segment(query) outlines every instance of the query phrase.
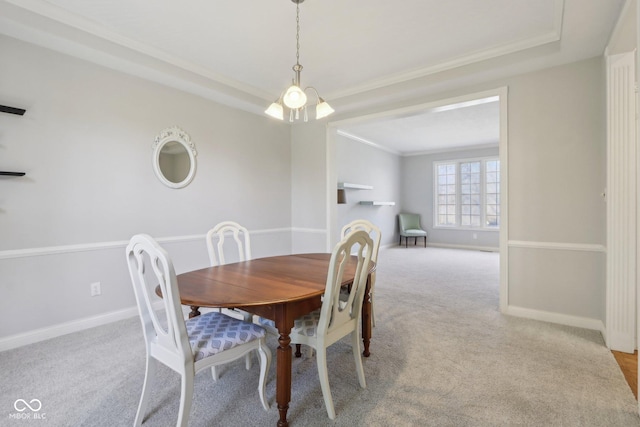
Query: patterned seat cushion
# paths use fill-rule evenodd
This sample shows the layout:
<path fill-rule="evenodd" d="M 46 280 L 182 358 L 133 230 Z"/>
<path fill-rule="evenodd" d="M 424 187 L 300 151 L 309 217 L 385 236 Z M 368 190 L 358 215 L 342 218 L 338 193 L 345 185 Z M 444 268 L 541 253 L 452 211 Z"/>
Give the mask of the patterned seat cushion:
<path fill-rule="evenodd" d="M 266 318 L 260 317 L 258 317 L 258 321 L 260 325 L 266 328 L 273 328 L 271 329 L 277 330 L 276 327 L 275 322 L 272 320 Z"/>
<path fill-rule="evenodd" d="M 301 335 L 312 336 L 316 336 L 317 327 L 320 316 L 320 308 L 299 318 L 294 321 L 293 331 Z"/>
<path fill-rule="evenodd" d="M 316 336 L 317 326 L 319 321 L 321 308 L 302 316 L 294 321 L 294 326 L 292 330 L 301 335 L 312 336 Z M 343 295 L 341 292 L 340 298 L 344 298 L 346 300 L 341 300 L 337 303 L 339 303 L 340 310 L 344 310 L 347 305 L 347 300 L 349 296 L 348 292 Z"/>
<path fill-rule="evenodd" d="M 264 329 L 258 325 L 233 318 L 224 314 L 217 312 L 211 312 L 190 319 L 185 322 L 189 339 L 194 355 L 196 361 L 216 354 L 220 352 L 264 337 L 266 333 Z"/>

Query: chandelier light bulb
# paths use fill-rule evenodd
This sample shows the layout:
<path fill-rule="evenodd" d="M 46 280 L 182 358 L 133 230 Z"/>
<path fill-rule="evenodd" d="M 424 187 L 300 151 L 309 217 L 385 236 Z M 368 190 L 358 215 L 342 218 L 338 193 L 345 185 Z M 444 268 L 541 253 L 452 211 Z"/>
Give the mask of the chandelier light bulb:
<path fill-rule="evenodd" d="M 283 101 L 286 106 L 291 109 L 296 109 L 301 107 L 305 105 L 307 101 L 307 97 L 300 87 L 294 84 L 288 88 L 283 98 Z"/>

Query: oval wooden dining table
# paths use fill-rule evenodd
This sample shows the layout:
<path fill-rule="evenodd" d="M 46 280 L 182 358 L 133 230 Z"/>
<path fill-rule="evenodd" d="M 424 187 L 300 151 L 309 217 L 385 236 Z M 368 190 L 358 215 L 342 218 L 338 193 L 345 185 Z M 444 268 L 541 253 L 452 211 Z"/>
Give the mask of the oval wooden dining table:
<path fill-rule="evenodd" d="M 321 307 L 321 297 L 324 293 L 331 253 L 315 253 L 267 257 L 207 268 L 179 274 L 177 278 L 181 302 L 192 307 L 191 318 L 199 314 L 198 307 L 238 308 L 274 321 L 279 333 L 277 353 L 276 399 L 279 412 L 278 426 L 288 426 L 287 413 L 291 399 L 292 352 L 289 335 L 295 319 Z M 363 355 L 368 358 L 371 333 L 371 309 L 370 286 L 371 273 L 375 270 L 375 263 L 371 262 L 362 312 L 362 325 Z M 353 256 L 345 268 L 343 285 L 348 286 L 353 280 L 357 261 Z"/>

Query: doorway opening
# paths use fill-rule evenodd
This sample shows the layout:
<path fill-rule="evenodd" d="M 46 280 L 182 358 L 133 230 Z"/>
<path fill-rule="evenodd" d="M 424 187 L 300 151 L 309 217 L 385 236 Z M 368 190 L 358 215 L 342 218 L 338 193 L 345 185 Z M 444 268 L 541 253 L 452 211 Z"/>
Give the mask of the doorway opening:
<path fill-rule="evenodd" d="M 337 241 L 339 230 L 349 215 L 364 217 L 381 226 L 384 235 L 382 246 L 397 244 L 397 213 L 404 211 L 418 211 L 429 225 L 430 231 L 449 232 L 455 237 L 450 243 L 438 246 L 500 251 L 500 287 L 499 308 L 504 313 L 508 305 L 508 249 L 508 183 L 507 86 L 496 89 L 433 101 L 329 123 L 327 135 L 327 186 L 328 228 L 327 246 L 332 247 Z M 499 214 L 499 228 L 487 223 L 488 216 L 484 205 L 480 224 L 461 221 L 457 230 L 439 228 L 436 219 L 438 210 L 434 208 L 433 161 L 449 152 L 451 157 L 469 158 L 470 153 L 481 162 L 493 153 L 499 163 L 499 202 L 494 203 L 493 212 Z M 420 132 L 424 132 L 426 124 L 450 120 L 455 128 L 455 116 L 471 115 L 468 120 L 479 122 L 488 118 L 492 106 L 495 131 L 493 139 L 480 134 L 474 144 L 465 143 L 463 138 L 451 139 L 448 147 L 430 145 L 427 149 L 418 146 Z M 336 188 L 348 181 L 363 185 L 370 190 L 365 197 L 362 191 L 347 192 L 347 200 L 354 199 L 346 205 L 336 203 Z M 361 144 L 363 153 L 345 152 L 344 146 L 355 141 Z M 495 243 L 483 246 L 475 239 L 486 234 L 493 234 Z M 377 207 L 371 208 L 370 201 L 362 201 L 363 197 L 383 199 Z M 461 136 L 468 130 L 459 125 L 457 130 Z M 406 176 L 412 171 L 419 171 L 415 177 Z M 462 214 L 460 205 L 456 214 L 459 220 Z M 464 241 L 463 234 L 476 241 Z M 423 200 L 415 202 L 417 192 Z M 394 126 L 399 130 L 393 138 Z M 486 184 L 486 179 L 482 178 L 482 185 Z M 435 246 L 439 242 L 428 242 Z M 418 162 L 425 168 L 419 169 Z M 431 193 L 424 187 L 431 187 Z M 458 204 L 462 204 L 458 194 Z"/>

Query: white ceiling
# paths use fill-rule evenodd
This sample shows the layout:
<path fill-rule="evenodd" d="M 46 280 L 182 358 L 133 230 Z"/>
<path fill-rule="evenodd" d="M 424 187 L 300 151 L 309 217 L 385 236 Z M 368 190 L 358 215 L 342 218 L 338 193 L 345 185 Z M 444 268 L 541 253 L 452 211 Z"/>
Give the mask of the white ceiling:
<path fill-rule="evenodd" d="M 381 148 L 399 155 L 411 155 L 456 150 L 472 147 L 497 147 L 499 140 L 499 100 L 497 96 L 462 102 L 432 108 L 418 109 L 412 112 L 378 117 L 372 120 L 357 121 L 353 124 L 343 124 L 337 129 L 340 135 Z"/>
<path fill-rule="evenodd" d="M 303 66 L 302 86 L 312 85 L 337 109 L 337 114 L 354 110 L 361 106 L 401 96 L 418 96 L 428 88 L 408 84 L 440 72 L 487 60 L 518 57 L 505 65 L 486 72 L 485 78 L 506 73 L 523 72 L 601 55 L 625 0 L 402 0 L 306 0 L 300 6 L 300 62 Z M 293 75 L 291 67 L 295 62 L 295 3 L 285 0 L 0 0 L 0 33 L 34 43 L 203 96 L 248 111 L 259 113 L 289 84 Z M 420 150 L 414 139 L 449 138 L 444 124 L 456 118 L 467 121 L 465 126 L 455 125 L 458 130 L 473 126 L 483 141 L 496 137 L 490 130 L 481 128 L 496 107 L 486 104 L 440 115 L 439 120 L 414 117 L 350 128 L 363 138 L 375 140 L 392 126 L 403 128 L 405 145 L 399 152 Z M 441 127 L 430 136 L 414 127 L 415 123 L 435 123 Z M 389 96 L 383 89 L 402 85 Z M 460 118 L 464 112 L 472 113 L 471 117 Z M 380 136 L 380 145 L 389 140 Z"/>

